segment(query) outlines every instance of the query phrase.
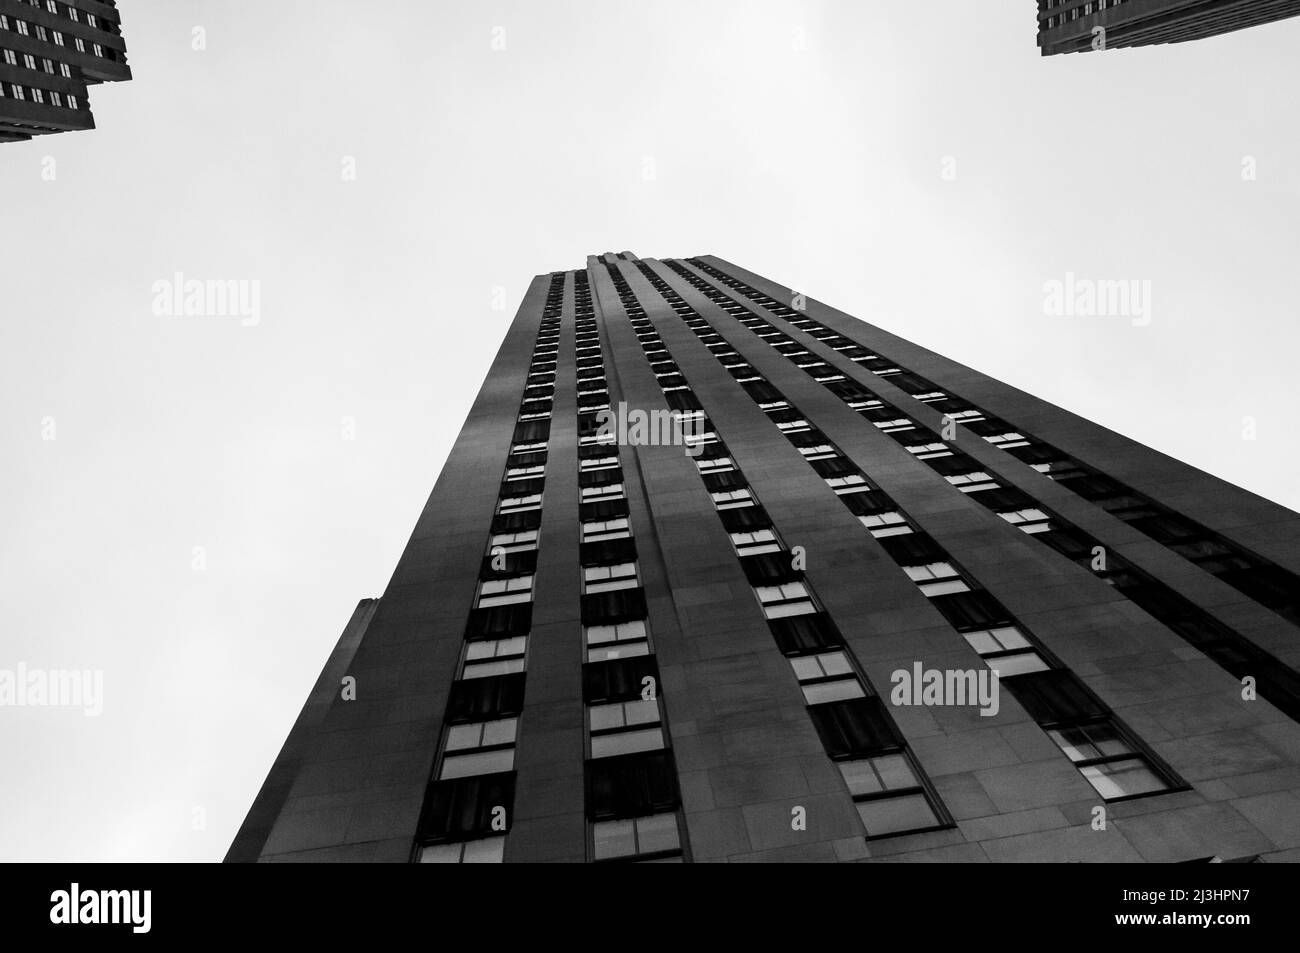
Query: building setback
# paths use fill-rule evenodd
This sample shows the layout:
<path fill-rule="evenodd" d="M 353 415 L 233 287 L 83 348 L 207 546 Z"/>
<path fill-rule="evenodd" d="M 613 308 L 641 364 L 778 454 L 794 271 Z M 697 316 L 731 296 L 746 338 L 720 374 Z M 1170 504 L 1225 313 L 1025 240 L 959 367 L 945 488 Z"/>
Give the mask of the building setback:
<path fill-rule="evenodd" d="M 1038 44 L 1044 56 L 1079 51 L 1170 43 L 1201 39 L 1300 15 L 1300 0 L 1038 0 Z"/>
<path fill-rule="evenodd" d="M 0 143 L 27 140 L 35 136 L 95 128 L 87 87 L 106 82 L 131 80 L 116 0 L 0 0 Z"/>
<path fill-rule="evenodd" d="M 623 253 L 534 279 L 383 596 L 359 605 L 226 857 L 229 861 L 499 862 L 734 861 L 1288 861 L 1300 859 L 1300 516 L 979 373 L 713 256 L 660 261 Z"/>

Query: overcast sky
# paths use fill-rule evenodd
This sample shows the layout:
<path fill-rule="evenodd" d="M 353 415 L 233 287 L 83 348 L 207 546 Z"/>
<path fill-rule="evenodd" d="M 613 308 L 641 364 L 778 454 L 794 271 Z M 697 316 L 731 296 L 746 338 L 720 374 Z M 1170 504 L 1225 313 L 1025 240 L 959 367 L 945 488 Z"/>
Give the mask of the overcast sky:
<path fill-rule="evenodd" d="M 534 274 L 583 265 L 586 254 L 626 249 L 657 258 L 716 253 L 1293 508 L 1300 507 L 1295 419 L 1300 172 L 1300 20 L 1194 44 L 1041 59 L 1034 44 L 1034 0 L 890 2 L 432 2 L 428 0 L 119 0 L 135 81 L 91 90 L 98 130 L 0 146 L 4 225 L 0 242 L 0 667 L 103 670 L 103 712 L 0 707 L 0 860 L 219 860 L 357 600 L 381 593 L 526 286 Z M 156 314 L 154 283 L 175 276 L 260 282 L 260 320 Z M 1045 314 L 1044 283 L 1076 278 L 1150 281 L 1151 320 Z"/>

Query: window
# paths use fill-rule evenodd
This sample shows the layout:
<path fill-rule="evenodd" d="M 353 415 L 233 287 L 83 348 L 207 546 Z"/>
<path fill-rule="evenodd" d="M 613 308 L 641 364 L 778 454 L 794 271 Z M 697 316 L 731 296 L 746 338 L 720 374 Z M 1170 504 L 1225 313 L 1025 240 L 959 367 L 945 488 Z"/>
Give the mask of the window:
<path fill-rule="evenodd" d="M 1047 732 L 1106 801 L 1166 790 L 1168 785 L 1148 763 L 1141 753 L 1113 724 L 1101 723 L 1089 725 L 1051 730 Z"/>
<path fill-rule="evenodd" d="M 1007 686 L 1030 715 L 1049 735 L 1100 795 L 1107 801 L 1123 799 L 1171 790 L 1175 779 L 1155 763 L 1150 754 L 1117 723 L 1107 708 L 1093 696 L 1076 676 L 1066 670 L 1049 670 L 1024 674 L 1007 682 Z"/>
<path fill-rule="evenodd" d="M 943 442 L 929 442 L 924 444 L 905 445 L 905 449 L 919 459 L 929 459 L 943 457 L 952 455 L 952 451 Z"/>
<path fill-rule="evenodd" d="M 506 481 L 513 481 L 533 478 L 543 476 L 546 468 L 543 464 L 538 466 L 514 467 L 507 470 L 506 475 Z"/>
<path fill-rule="evenodd" d="M 1007 449 L 1028 446 L 1029 442 L 1018 432 L 1011 431 L 1005 433 L 993 435 L 985 435 L 984 439 L 988 442 L 1002 449 Z"/>
<path fill-rule="evenodd" d="M 1051 528 L 1049 523 L 1047 514 L 1035 508 L 1001 512 L 997 514 L 1011 524 L 1016 526 L 1026 533 L 1033 534 L 1047 531 Z"/>
<path fill-rule="evenodd" d="M 501 863 L 503 859 L 505 836 L 497 836 L 456 843 L 435 845 L 423 847 L 420 853 L 419 863 Z"/>
<path fill-rule="evenodd" d="M 675 812 L 622 820 L 598 822 L 592 824 L 594 855 L 595 861 L 638 858 L 652 855 L 661 856 L 680 853 L 680 841 Z"/>
<path fill-rule="evenodd" d="M 698 434 L 688 433 L 683 435 L 683 444 L 687 447 L 692 449 L 698 446 L 705 446 L 718 443 L 719 439 L 715 431 L 708 430 Z"/>
<path fill-rule="evenodd" d="M 599 486 L 582 487 L 580 491 L 582 502 L 611 499 L 622 499 L 624 495 L 624 485 L 620 483 L 613 483 Z"/>
<path fill-rule="evenodd" d="M 507 772 L 514 769 L 515 741 L 518 719 L 511 718 L 486 723 L 452 726 L 448 731 L 448 738 L 438 780 L 446 780 Z"/>
<path fill-rule="evenodd" d="M 524 671 L 527 640 L 525 635 L 498 640 L 477 641 L 468 643 L 461 678 L 467 680 L 515 673 Z"/>
<path fill-rule="evenodd" d="M 936 828 L 942 825 L 906 753 L 896 753 L 841 764 L 841 772 L 855 798 L 856 807 L 869 838 L 881 837 Z"/>
<path fill-rule="evenodd" d="M 1004 626 L 993 629 L 985 629 L 964 633 L 964 638 L 992 669 L 998 672 L 999 678 L 1004 679 L 1031 672 L 1048 670 L 1049 666 L 1040 656 L 1031 643 L 1016 626 Z"/>
<path fill-rule="evenodd" d="M 501 550 L 508 554 L 520 552 L 527 552 L 537 549 L 539 530 L 527 530 L 522 532 L 496 534 L 491 537 L 489 545 L 490 551 Z"/>
<path fill-rule="evenodd" d="M 811 426 L 806 419 L 801 418 L 797 418 L 786 422 L 777 423 L 777 427 L 782 431 L 788 433 L 807 431 L 811 430 Z"/>
<path fill-rule="evenodd" d="M 795 657 L 789 660 L 794 673 L 802 688 L 807 704 L 815 705 L 863 697 L 867 694 L 845 653 L 839 650 L 819 654 Z"/>
<path fill-rule="evenodd" d="M 810 594 L 803 582 L 793 582 L 775 586 L 761 586 L 755 588 L 767 619 L 774 619 L 788 616 L 812 613 L 817 611 Z"/>
<path fill-rule="evenodd" d="M 584 593 L 591 593 L 636 587 L 638 582 L 636 561 L 611 565 L 586 567 L 583 569 L 584 581 Z"/>
<path fill-rule="evenodd" d="M 860 521 L 869 529 L 873 537 L 879 538 L 910 533 L 914 531 L 900 512 L 894 511 L 887 511 L 882 513 L 859 516 Z"/>
<path fill-rule="evenodd" d="M 733 460 L 729 457 L 723 456 L 706 459 L 697 459 L 696 463 L 699 470 L 702 475 L 733 471 L 735 468 Z"/>
<path fill-rule="evenodd" d="M 510 808 L 514 801 L 515 777 L 512 771 L 489 775 L 473 775 L 461 778 L 434 781 L 428 788 L 418 834 L 419 842 L 425 847 L 466 845 L 460 849 L 465 850 L 472 842 L 500 836 L 506 832 L 496 829 L 504 809 L 506 829 L 511 825 Z M 464 853 L 448 851 L 441 857 L 435 851 L 431 858 L 443 862 L 464 862 Z"/>
<path fill-rule="evenodd" d="M 922 565 L 904 566 L 904 570 L 912 581 L 916 582 L 922 593 L 928 596 L 944 595 L 949 593 L 969 591 L 970 587 L 961 577 L 959 572 L 949 563 L 940 561 Z"/>
<path fill-rule="evenodd" d="M 487 580 L 480 582 L 477 607 L 486 607 L 531 601 L 534 576 L 530 574 L 499 580 Z"/>
<path fill-rule="evenodd" d="M 743 556 L 756 555 L 765 553 L 780 552 L 782 548 L 775 535 L 774 531 L 770 529 L 759 529 L 752 532 L 739 532 L 731 533 L 730 537 L 738 555 Z"/>
<path fill-rule="evenodd" d="M 833 489 L 838 496 L 844 496 L 850 493 L 856 493 L 862 490 L 872 489 L 866 478 L 861 473 L 850 473 L 843 476 L 826 477 L 826 485 Z"/>
<path fill-rule="evenodd" d="M 616 455 L 584 459 L 580 461 L 580 472 L 591 472 L 618 468 L 620 464 L 619 457 Z"/>
<path fill-rule="evenodd" d="M 538 493 L 514 497 L 506 497 L 501 500 L 497 509 L 498 514 L 504 514 L 524 512 L 541 509 L 542 494 Z"/>
<path fill-rule="evenodd" d="M 529 453 L 545 451 L 548 445 L 545 440 L 540 442 L 533 442 L 515 443 L 510 450 L 511 455 L 525 453 Z"/>
<path fill-rule="evenodd" d="M 748 487 L 736 490 L 717 492 L 710 494 L 718 510 L 723 510 L 751 506 L 755 504 Z"/>
<path fill-rule="evenodd" d="M 797 448 L 802 455 L 809 461 L 820 460 L 838 456 L 837 451 L 830 444 L 818 444 L 810 446 Z"/>
<path fill-rule="evenodd" d="M 589 711 L 591 738 L 591 755 L 593 759 L 663 749 L 664 742 L 657 700 L 650 699 L 590 706 Z"/>
<path fill-rule="evenodd" d="M 1032 464 L 1032 468 L 1045 475 L 1054 481 L 1067 480 L 1086 475 L 1087 471 L 1077 464 L 1069 460 L 1058 460 Z"/>
<path fill-rule="evenodd" d="M 621 517 L 607 520 L 586 522 L 582 523 L 582 541 L 586 543 L 631 537 L 628 517 Z"/>
<path fill-rule="evenodd" d="M 615 624 L 587 626 L 586 631 L 587 659 L 588 663 L 607 661 L 615 659 L 649 655 L 649 647 L 645 619 Z"/>
<path fill-rule="evenodd" d="M 949 823 L 932 800 L 919 769 L 910 757 L 901 738 L 878 697 L 871 696 L 814 706 L 809 711 L 828 754 L 837 761 L 869 839 L 944 827 Z"/>
<path fill-rule="evenodd" d="M 974 471 L 964 474 L 951 475 L 946 477 L 947 481 L 965 493 L 978 492 L 984 490 L 997 488 L 998 484 L 986 473 L 982 471 Z"/>
<path fill-rule="evenodd" d="M 450 752 L 509 745 L 513 745 L 516 739 L 518 718 L 512 717 L 483 722 L 452 726 L 448 730 L 445 750 Z"/>

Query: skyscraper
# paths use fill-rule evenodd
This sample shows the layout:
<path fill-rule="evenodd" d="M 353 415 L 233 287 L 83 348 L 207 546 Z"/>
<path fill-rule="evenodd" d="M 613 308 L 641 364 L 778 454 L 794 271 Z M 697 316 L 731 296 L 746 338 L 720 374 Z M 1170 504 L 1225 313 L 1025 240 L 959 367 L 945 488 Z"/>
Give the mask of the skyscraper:
<path fill-rule="evenodd" d="M 131 79 L 115 0 L 0 0 L 0 143 L 27 140 L 34 136 L 95 128 L 88 95 L 88 86 Z"/>
<path fill-rule="evenodd" d="M 1170 43 L 1200 39 L 1300 15 L 1300 0 L 1038 0 L 1038 43 L 1043 55 L 1089 50 Z"/>
<path fill-rule="evenodd" d="M 644 260 L 625 252 L 534 279 L 384 594 L 358 607 L 226 859 L 460 862 L 753 861 L 1220 861 L 1300 859 L 1300 604 L 1300 516 L 979 373 L 720 259 Z"/>

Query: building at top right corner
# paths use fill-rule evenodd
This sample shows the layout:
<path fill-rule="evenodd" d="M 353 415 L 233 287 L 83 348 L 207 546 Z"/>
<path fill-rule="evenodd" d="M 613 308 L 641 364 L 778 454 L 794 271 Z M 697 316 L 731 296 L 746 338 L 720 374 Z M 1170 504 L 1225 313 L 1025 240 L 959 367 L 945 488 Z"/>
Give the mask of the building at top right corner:
<path fill-rule="evenodd" d="M 1038 0 L 1038 46 L 1044 56 L 1074 52 L 1181 42 L 1206 38 L 1300 15 L 1300 0 Z"/>

